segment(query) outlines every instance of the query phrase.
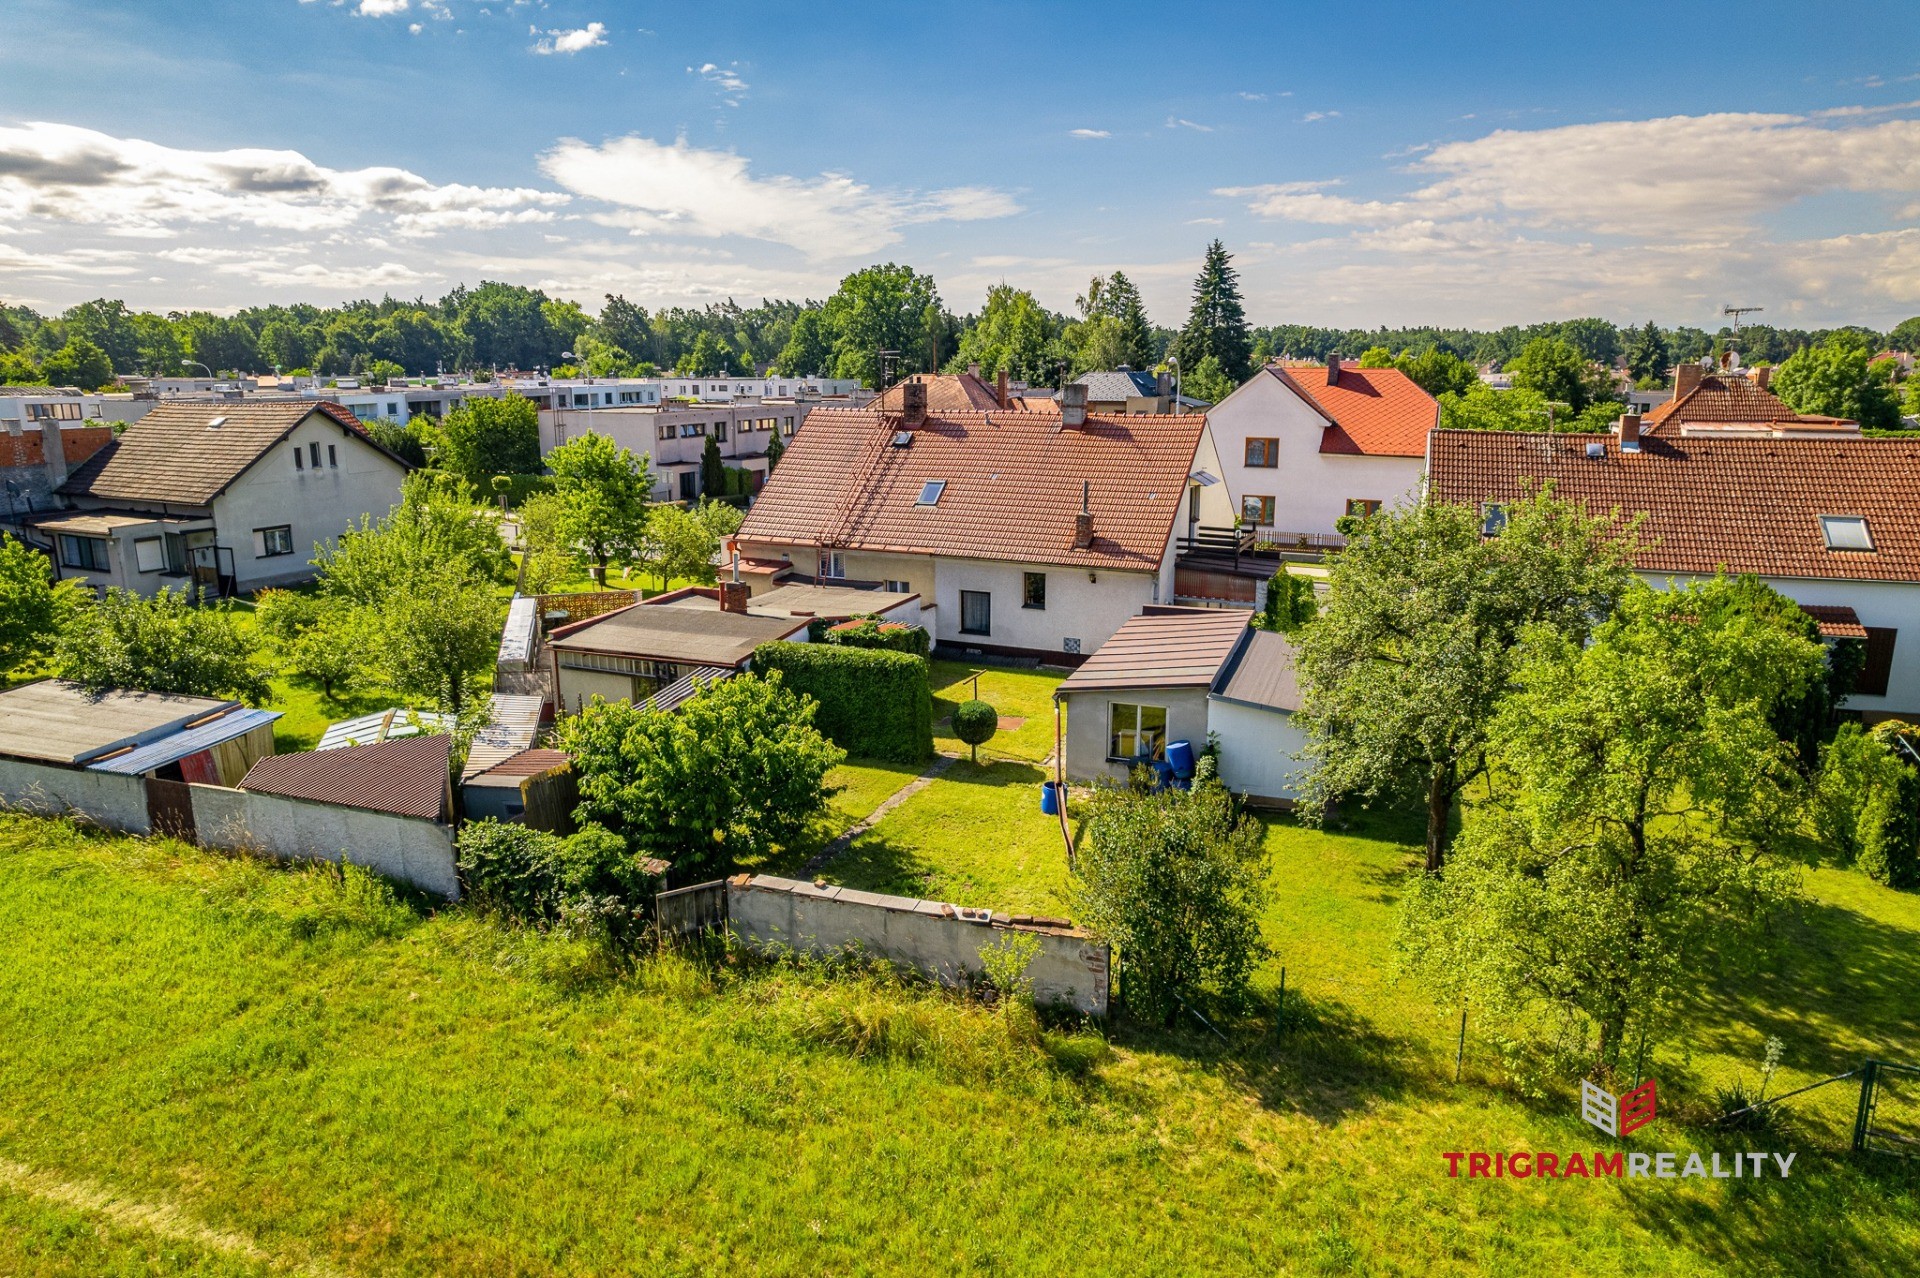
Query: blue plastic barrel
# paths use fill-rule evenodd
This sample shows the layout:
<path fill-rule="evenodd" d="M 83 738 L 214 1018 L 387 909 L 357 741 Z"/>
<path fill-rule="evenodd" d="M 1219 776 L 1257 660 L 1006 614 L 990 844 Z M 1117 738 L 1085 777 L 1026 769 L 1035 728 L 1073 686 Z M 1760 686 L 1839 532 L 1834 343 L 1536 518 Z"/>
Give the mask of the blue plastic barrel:
<path fill-rule="evenodd" d="M 1059 815 L 1059 798 L 1057 790 L 1057 783 L 1049 781 L 1043 783 L 1041 799 L 1041 810 L 1044 815 L 1051 816 Z"/>
<path fill-rule="evenodd" d="M 1171 766 L 1175 776 L 1185 779 L 1193 776 L 1195 769 L 1195 758 L 1191 742 L 1186 740 L 1177 740 L 1168 743 L 1166 750 L 1166 759 Z"/>

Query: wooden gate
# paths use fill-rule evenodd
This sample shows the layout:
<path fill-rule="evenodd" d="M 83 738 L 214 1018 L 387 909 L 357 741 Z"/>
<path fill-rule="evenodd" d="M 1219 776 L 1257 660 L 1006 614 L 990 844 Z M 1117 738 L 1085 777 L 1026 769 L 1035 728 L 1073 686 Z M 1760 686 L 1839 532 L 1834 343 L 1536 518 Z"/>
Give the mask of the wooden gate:
<path fill-rule="evenodd" d="M 694 934 L 723 927 L 727 919 L 726 880 L 717 880 L 659 893 L 655 898 L 657 926 L 662 937 L 676 937 Z"/>
<path fill-rule="evenodd" d="M 196 839 L 196 828 L 190 787 L 184 783 L 148 777 L 146 781 L 146 795 L 149 821 L 153 834 L 165 835 L 191 842 Z"/>

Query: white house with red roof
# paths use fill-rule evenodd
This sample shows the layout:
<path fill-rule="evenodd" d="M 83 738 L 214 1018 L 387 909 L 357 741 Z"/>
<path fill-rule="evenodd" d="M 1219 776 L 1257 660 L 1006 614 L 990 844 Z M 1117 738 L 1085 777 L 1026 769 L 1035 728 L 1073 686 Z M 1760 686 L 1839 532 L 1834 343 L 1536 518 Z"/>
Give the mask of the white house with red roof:
<path fill-rule="evenodd" d="M 1428 433 L 1439 425 L 1438 402 L 1397 369 L 1366 369 L 1335 359 L 1323 366 L 1269 363 L 1206 414 L 1234 509 L 1262 540 L 1315 545 L 1340 544 L 1334 522 L 1341 516 L 1418 499 Z"/>

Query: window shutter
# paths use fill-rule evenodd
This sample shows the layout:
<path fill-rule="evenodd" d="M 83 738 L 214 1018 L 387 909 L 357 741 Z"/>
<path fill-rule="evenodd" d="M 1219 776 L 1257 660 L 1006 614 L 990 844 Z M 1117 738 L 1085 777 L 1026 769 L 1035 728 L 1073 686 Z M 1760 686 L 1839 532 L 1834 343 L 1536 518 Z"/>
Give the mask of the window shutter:
<path fill-rule="evenodd" d="M 254 551 L 256 558 L 266 556 L 268 552 L 264 530 L 255 530 L 253 533 Z"/>

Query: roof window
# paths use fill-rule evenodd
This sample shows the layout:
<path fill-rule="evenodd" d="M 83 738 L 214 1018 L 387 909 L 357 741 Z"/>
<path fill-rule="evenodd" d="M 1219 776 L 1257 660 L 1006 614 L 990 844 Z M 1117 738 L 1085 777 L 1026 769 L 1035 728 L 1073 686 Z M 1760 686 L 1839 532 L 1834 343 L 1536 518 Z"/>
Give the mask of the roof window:
<path fill-rule="evenodd" d="M 918 506 L 936 506 L 943 494 L 947 480 L 934 480 L 925 482 L 915 503 Z"/>
<path fill-rule="evenodd" d="M 1483 507 L 1481 529 L 1482 536 L 1491 537 L 1500 535 L 1505 529 L 1508 521 L 1507 508 L 1503 503 L 1488 503 Z"/>
<path fill-rule="evenodd" d="M 1860 551 L 1871 552 L 1875 550 L 1865 517 L 1855 516 L 1823 515 L 1819 517 L 1826 549 L 1836 551 Z"/>

